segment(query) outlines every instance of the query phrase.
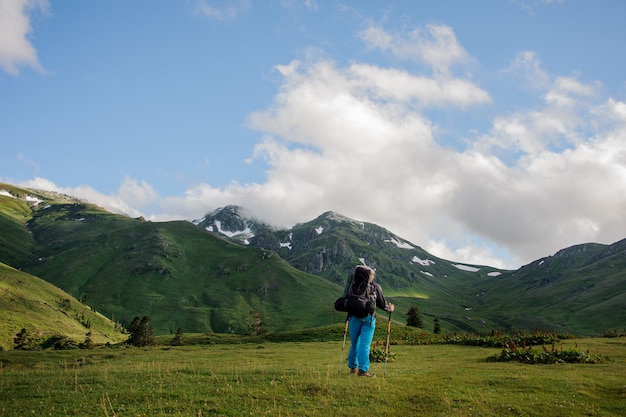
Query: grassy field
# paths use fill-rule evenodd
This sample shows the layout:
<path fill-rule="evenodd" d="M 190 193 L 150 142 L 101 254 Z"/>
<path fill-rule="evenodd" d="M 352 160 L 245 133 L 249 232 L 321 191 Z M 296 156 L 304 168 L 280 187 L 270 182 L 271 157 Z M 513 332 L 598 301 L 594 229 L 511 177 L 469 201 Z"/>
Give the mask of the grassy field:
<path fill-rule="evenodd" d="M 175 347 L 165 346 L 146 348 L 107 347 L 90 350 L 53 351 L 0 351 L 0 416 L 169 416 L 402 416 L 613 416 L 626 414 L 626 338 L 598 339 L 565 340 L 559 343 L 564 349 L 577 348 L 610 358 L 609 362 L 593 364 L 526 365 L 518 363 L 487 362 L 488 357 L 499 353 L 501 349 L 450 345 L 391 346 L 396 361 L 386 364 L 374 363 L 371 370 L 378 375 L 373 379 L 350 376 L 345 367 L 346 344 L 342 366 L 338 366 L 342 348 L 342 342 L 215 344 Z"/>

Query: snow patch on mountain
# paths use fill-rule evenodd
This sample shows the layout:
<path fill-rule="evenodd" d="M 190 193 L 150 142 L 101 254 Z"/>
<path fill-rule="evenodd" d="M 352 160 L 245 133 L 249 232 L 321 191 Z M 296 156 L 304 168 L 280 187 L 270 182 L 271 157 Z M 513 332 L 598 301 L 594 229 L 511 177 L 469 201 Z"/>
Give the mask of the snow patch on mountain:
<path fill-rule="evenodd" d="M 314 229 L 318 235 L 321 235 L 324 229 L 321 225 L 320 227 Z"/>
<path fill-rule="evenodd" d="M 491 272 L 490 271 L 487 275 L 491 277 L 495 277 L 501 275 L 501 272 L 495 271 Z"/>
<path fill-rule="evenodd" d="M 460 264 L 453 264 L 456 268 L 465 271 L 472 272 L 476 272 L 480 271 L 481 268 L 474 267 L 466 265 Z"/>
<path fill-rule="evenodd" d="M 248 239 L 254 237 L 254 234 L 250 228 L 246 226 L 246 229 L 238 231 L 228 231 L 223 229 L 220 221 L 215 219 L 213 225 L 207 226 L 205 230 L 212 232 L 217 232 L 230 238 L 241 238 L 245 244 L 250 244 Z"/>
<path fill-rule="evenodd" d="M 410 262 L 413 263 L 415 263 L 425 266 L 435 265 L 435 261 L 427 259 L 425 260 L 423 260 L 416 256 L 414 256 L 411 260 Z"/>
<path fill-rule="evenodd" d="M 414 249 L 414 247 L 408 243 L 404 242 L 402 242 L 394 238 L 390 238 L 392 239 L 385 240 L 385 242 L 395 244 L 398 248 L 405 249 Z"/>
<path fill-rule="evenodd" d="M 33 196 L 27 195 L 25 198 L 26 201 L 33 204 L 33 205 L 37 205 L 43 202 L 43 200 Z"/>
<path fill-rule="evenodd" d="M 280 248 L 282 248 L 287 247 L 290 251 L 292 248 L 291 242 L 293 237 L 293 233 L 289 233 L 288 237 L 289 241 L 287 242 L 279 242 Z"/>
<path fill-rule="evenodd" d="M 29 195 L 26 195 L 23 200 L 29 203 L 31 203 L 31 205 L 37 205 L 43 202 L 43 200 L 42 200 L 37 197 Z M 18 197 L 15 196 L 8 191 L 3 189 L 4 190 L 0 190 L 0 196 L 4 196 L 17 199 Z"/>
<path fill-rule="evenodd" d="M 197 225 L 198 225 L 205 221 L 206 219 L 206 217 L 204 217 L 201 219 L 192 220 L 192 224 Z"/>

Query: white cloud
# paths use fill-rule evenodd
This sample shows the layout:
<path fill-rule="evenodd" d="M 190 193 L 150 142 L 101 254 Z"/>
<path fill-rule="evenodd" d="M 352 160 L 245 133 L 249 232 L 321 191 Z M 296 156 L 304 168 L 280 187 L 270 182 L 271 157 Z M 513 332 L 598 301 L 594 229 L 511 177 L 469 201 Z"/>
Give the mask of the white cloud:
<path fill-rule="evenodd" d="M 304 0 L 305 7 L 310 10 L 316 10 L 318 9 L 318 5 L 317 0 Z"/>
<path fill-rule="evenodd" d="M 144 182 L 140 183 L 127 177 L 116 194 L 107 195 L 102 193 L 87 185 L 83 185 L 72 187 L 62 187 L 49 180 L 44 178 L 37 177 L 33 179 L 19 183 L 19 186 L 28 188 L 52 191 L 64 194 L 87 201 L 100 206 L 114 213 L 118 213 L 127 215 L 131 217 L 138 217 L 142 215 L 141 206 L 148 202 L 145 198 L 140 197 L 151 195 L 155 198 L 159 198 L 154 193 L 152 187 Z"/>
<path fill-rule="evenodd" d="M 547 93 L 544 107 L 497 118 L 492 133 L 479 139 L 476 148 L 458 156 L 458 187 L 450 206 L 454 208 L 453 218 L 478 235 L 507 248 L 518 256 L 521 263 L 549 255 L 566 246 L 590 241 L 612 243 L 623 238 L 626 231 L 626 222 L 621 215 L 626 207 L 626 119 L 620 109 L 625 105 L 612 99 L 601 102 L 590 102 L 589 98 L 598 95 L 594 87 L 584 85 L 572 79 L 555 78 Z M 491 148 L 483 146 L 487 143 L 498 144 L 499 148 L 520 151 L 518 157 L 505 164 L 491 153 Z M 554 91 L 563 94 L 564 100 L 550 100 Z"/>
<path fill-rule="evenodd" d="M 624 238 L 626 223 L 626 103 L 602 96 L 599 84 L 584 82 L 577 75 L 555 76 L 542 68 L 536 54 L 527 51 L 518 55 L 510 72 L 533 89 L 541 105 L 494 117 L 491 129 L 467 140 L 466 149 L 454 149 L 438 142 L 439 128 L 429 117 L 429 111 L 461 111 L 489 104 L 492 96 L 470 78 L 455 76 L 450 67 L 471 61 L 448 27 L 427 27 L 405 35 L 392 34 L 374 26 L 361 35 L 369 45 L 407 59 L 411 50 L 434 69 L 431 75 L 355 62 L 342 66 L 327 59 L 276 66 L 283 80 L 271 106 L 251 114 L 247 125 L 261 134 L 251 159 L 264 159 L 269 167 L 264 183 L 230 185 L 220 188 L 198 183 L 181 196 L 160 197 L 149 183 L 128 178 L 114 195 L 103 195 L 88 187 L 64 188 L 62 192 L 87 198 L 107 208 L 157 220 L 199 218 L 212 209 L 229 204 L 242 205 L 262 219 L 284 227 L 313 218 L 330 209 L 358 220 L 377 223 L 437 256 L 461 263 L 514 267 L 551 254 L 567 246 L 590 241 L 611 243 Z"/>
<path fill-rule="evenodd" d="M 295 63 L 279 68 L 285 80 L 271 108 L 250 115 L 250 126 L 267 135 L 256 149 L 256 156 L 265 158 L 271 166 L 267 182 L 260 186 L 270 198 L 257 202 L 256 207 L 272 207 L 272 201 L 281 201 L 280 218 L 286 222 L 310 218 L 329 208 L 357 219 L 378 223 L 439 256 L 469 263 L 512 267 L 551 254 L 564 247 L 588 241 L 613 242 L 623 238 L 626 222 L 620 215 L 626 207 L 626 105 L 614 99 L 601 99 L 599 84 L 582 82 L 575 76 L 553 76 L 543 69 L 532 51 L 518 55 L 515 73 L 543 98 L 542 106 L 495 117 L 491 131 L 469 140 L 467 150 L 455 150 L 437 144 L 438 130 L 422 110 L 432 108 L 467 108 L 489 103 L 490 95 L 467 78 L 456 78 L 450 73 L 427 76 L 354 62 L 344 69 L 327 60 L 309 64 Z M 399 39 L 375 27 L 363 38 L 371 45 L 400 55 L 416 36 Z M 446 52 L 422 55 L 440 69 L 467 58 L 463 53 L 452 54 L 453 59 L 438 59 Z M 462 85 L 467 93 L 454 96 L 445 85 Z M 430 46 L 444 48 L 449 42 L 431 42 Z"/>
<path fill-rule="evenodd" d="M 24 65 L 28 66 L 37 71 L 44 71 L 39 62 L 36 50 L 31 43 L 28 37 L 32 29 L 30 22 L 30 15 L 35 12 L 47 12 L 49 5 L 48 0 L 0 0 L 0 67 L 10 74 L 15 75 L 19 75 L 19 67 Z"/>
<path fill-rule="evenodd" d="M 432 67 L 435 72 L 445 74 L 449 73 L 453 65 L 467 63 L 470 57 L 460 45 L 452 28 L 448 26 L 431 24 L 414 30 L 406 35 L 396 35 L 390 34 L 380 27 L 370 26 L 358 35 L 369 47 L 391 53 L 396 57 L 407 60 L 418 60 Z"/>
<path fill-rule="evenodd" d="M 188 0 L 196 13 L 222 21 L 228 21 L 236 18 L 243 13 L 247 12 L 251 6 L 251 0 L 231 0 L 221 1 L 195 0 Z"/>
<path fill-rule="evenodd" d="M 311 10 L 318 10 L 319 6 L 317 0 L 280 0 L 280 2 L 283 7 L 292 8 L 297 8 L 303 5 L 306 9 Z"/>
<path fill-rule="evenodd" d="M 549 84 L 549 75 L 541 67 L 539 60 L 534 51 L 521 51 L 516 55 L 509 68 L 504 71 L 520 75 L 521 75 L 528 86 L 538 88 L 545 88 L 545 86 Z"/>

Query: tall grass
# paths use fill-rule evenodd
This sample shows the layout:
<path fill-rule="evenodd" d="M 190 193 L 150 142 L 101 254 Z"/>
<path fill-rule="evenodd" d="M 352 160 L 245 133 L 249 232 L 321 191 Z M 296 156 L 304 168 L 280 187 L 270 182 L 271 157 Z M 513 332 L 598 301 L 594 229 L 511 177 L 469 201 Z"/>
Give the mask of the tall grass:
<path fill-rule="evenodd" d="M 596 354 L 611 357 L 611 362 L 590 365 L 582 364 L 535 365 L 487 362 L 487 358 L 498 353 L 501 349 L 470 346 L 440 345 L 391 346 L 396 360 L 385 367 L 382 363 L 371 364 L 377 378 L 371 379 L 348 375 L 344 357 L 340 367 L 341 342 L 219 344 L 172 347 L 133 348 L 113 347 L 88 350 L 32 352 L 24 351 L 0 352 L 0 416 L 67 416 L 260 416 L 398 416 L 402 415 L 477 416 L 612 416 L 626 414 L 626 339 L 574 339 L 562 342 L 566 349 L 588 349 Z"/>

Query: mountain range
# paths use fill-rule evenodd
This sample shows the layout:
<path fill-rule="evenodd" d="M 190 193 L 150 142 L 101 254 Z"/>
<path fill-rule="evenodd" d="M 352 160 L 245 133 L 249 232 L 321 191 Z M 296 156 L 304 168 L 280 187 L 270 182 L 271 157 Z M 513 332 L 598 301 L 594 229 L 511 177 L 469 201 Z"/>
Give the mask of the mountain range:
<path fill-rule="evenodd" d="M 153 222 L 111 213 L 95 205 L 66 195 L 0 184 L 0 262 L 58 287 L 98 312 L 126 326 L 137 316 L 150 315 L 156 334 L 174 333 L 179 327 L 186 332 L 272 332 L 306 328 L 342 322 L 346 316 L 333 310 L 333 301 L 340 296 L 351 270 L 360 262 L 377 268 L 377 277 L 388 299 L 398 306 L 393 319 L 401 323 L 410 306 L 417 306 L 424 319 L 427 331 L 436 317 L 445 332 L 475 332 L 548 329 L 586 335 L 624 326 L 626 319 L 626 240 L 609 245 L 590 243 L 573 246 L 512 271 L 481 265 L 463 264 L 435 257 L 416 245 L 380 226 L 347 218 L 336 212 L 325 212 L 315 219 L 282 230 L 259 221 L 243 208 L 229 205 L 194 221 Z M 0 281 L 7 275 L 1 270 Z"/>

